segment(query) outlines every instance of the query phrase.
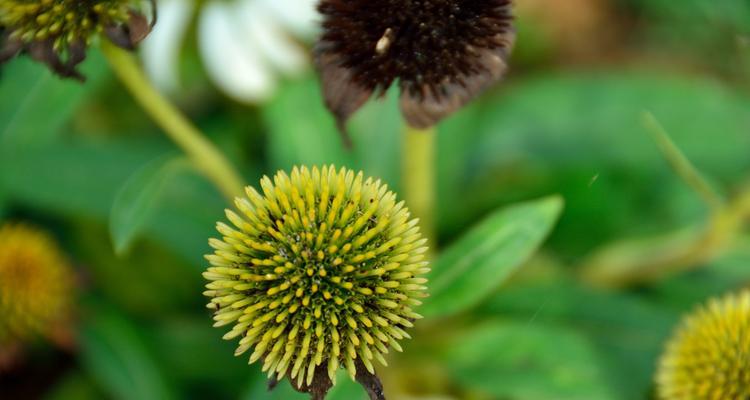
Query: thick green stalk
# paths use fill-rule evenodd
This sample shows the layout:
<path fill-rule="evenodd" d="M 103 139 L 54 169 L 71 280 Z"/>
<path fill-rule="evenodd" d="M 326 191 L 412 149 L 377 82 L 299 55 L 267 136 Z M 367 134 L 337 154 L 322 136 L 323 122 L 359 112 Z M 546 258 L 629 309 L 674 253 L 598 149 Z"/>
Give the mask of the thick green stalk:
<path fill-rule="evenodd" d="M 434 221 L 436 189 L 435 158 L 437 133 L 435 128 L 423 130 L 415 129 L 406 125 L 403 136 L 402 163 L 402 192 L 407 203 L 414 216 L 419 217 L 421 230 L 429 242 L 432 249 L 435 245 L 436 235 Z"/>
<path fill-rule="evenodd" d="M 171 103 L 153 87 L 132 55 L 107 41 L 103 41 L 102 50 L 112 69 L 140 105 L 163 130 L 165 134 L 185 152 L 196 167 L 200 171 L 231 201 L 242 194 L 244 185 L 240 175 L 215 145 L 211 142 Z"/>

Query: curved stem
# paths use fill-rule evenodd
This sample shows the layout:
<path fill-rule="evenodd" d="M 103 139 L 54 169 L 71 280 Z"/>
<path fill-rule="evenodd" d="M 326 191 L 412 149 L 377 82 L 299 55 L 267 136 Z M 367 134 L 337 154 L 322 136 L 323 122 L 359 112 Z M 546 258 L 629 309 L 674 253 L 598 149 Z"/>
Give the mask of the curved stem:
<path fill-rule="evenodd" d="M 242 194 L 244 185 L 240 175 L 215 145 L 206 138 L 175 106 L 166 99 L 151 85 L 132 55 L 105 40 L 101 44 L 102 51 L 115 73 L 140 105 L 154 120 L 163 130 L 165 134 L 187 154 L 194 165 L 231 201 Z"/>
<path fill-rule="evenodd" d="M 651 112 L 646 112 L 643 116 L 644 125 L 652 134 L 663 154 L 674 170 L 683 180 L 687 184 L 696 192 L 709 207 L 715 210 L 722 208 L 725 204 L 724 199 L 714 189 L 688 158 L 679 149 L 665 129 Z"/>
<path fill-rule="evenodd" d="M 406 125 L 403 136 L 402 161 L 402 192 L 407 203 L 414 216 L 419 217 L 421 229 L 431 247 L 435 246 L 436 235 L 434 219 L 435 207 L 434 200 L 436 195 L 435 176 L 435 157 L 437 133 L 435 128 L 423 130 L 415 129 Z"/>

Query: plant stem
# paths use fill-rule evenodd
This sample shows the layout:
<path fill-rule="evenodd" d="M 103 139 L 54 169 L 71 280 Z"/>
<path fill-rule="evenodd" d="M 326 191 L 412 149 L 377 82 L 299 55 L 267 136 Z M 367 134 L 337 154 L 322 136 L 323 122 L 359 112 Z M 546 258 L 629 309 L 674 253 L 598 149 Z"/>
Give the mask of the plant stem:
<path fill-rule="evenodd" d="M 436 129 L 432 128 L 424 130 L 415 129 L 405 125 L 403 138 L 402 159 L 402 192 L 407 204 L 414 216 L 420 219 L 420 227 L 429 244 L 434 248 L 436 237 L 434 218 L 434 200 L 436 195 L 435 178 L 435 152 L 437 133 Z"/>
<path fill-rule="evenodd" d="M 653 114 L 646 112 L 643 117 L 645 126 L 652 134 L 663 154 L 674 170 L 702 199 L 709 207 L 715 210 L 722 208 L 725 202 L 724 200 L 705 179 L 699 171 L 677 146 L 666 131 Z"/>
<path fill-rule="evenodd" d="M 101 48 L 112 69 L 121 81 L 139 104 L 163 130 L 165 134 L 187 154 L 192 162 L 222 193 L 230 201 L 242 194 L 244 185 L 240 175 L 215 145 L 206 138 L 181 112 L 152 86 L 133 56 L 125 50 L 119 48 L 103 39 Z"/>
<path fill-rule="evenodd" d="M 750 185 L 727 202 L 704 178 L 698 170 L 674 143 L 664 128 L 652 114 L 644 113 L 644 124 L 654 136 L 661 150 L 675 171 L 711 208 L 710 220 L 705 226 L 692 227 L 689 231 L 681 231 L 643 241 L 623 241 L 604 247 L 589 257 L 579 269 L 584 280 L 596 286 L 619 287 L 655 282 L 668 276 L 702 266 L 726 252 L 741 234 L 745 226 L 750 220 Z"/>

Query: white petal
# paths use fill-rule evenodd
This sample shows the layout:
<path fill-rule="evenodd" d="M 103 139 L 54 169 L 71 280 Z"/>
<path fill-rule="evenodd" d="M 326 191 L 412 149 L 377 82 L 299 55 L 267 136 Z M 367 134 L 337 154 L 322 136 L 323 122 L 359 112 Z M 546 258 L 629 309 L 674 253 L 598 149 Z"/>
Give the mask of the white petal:
<path fill-rule="evenodd" d="M 142 57 L 144 69 L 154 84 L 160 89 L 168 92 L 176 90 L 179 86 L 179 63 L 180 49 L 186 33 L 194 7 L 194 2 L 190 0 L 159 0 L 159 19 L 153 30 L 140 46 L 140 53 Z"/>
<path fill-rule="evenodd" d="M 259 49 L 264 57 L 277 69 L 289 75 L 294 75 L 304 70 L 308 64 L 307 54 L 303 48 L 292 40 L 279 24 L 269 9 L 256 0 L 240 0 L 238 4 L 236 17 L 241 21 L 241 25 L 244 29 L 244 40 L 251 42 Z"/>
<path fill-rule="evenodd" d="M 321 18 L 316 8 L 317 4 L 317 0 L 254 0 L 263 5 L 263 7 L 271 11 L 277 20 L 281 22 L 285 29 L 300 37 L 309 39 L 317 36 L 319 32 L 319 26 Z"/>
<path fill-rule="evenodd" d="M 218 0 L 205 4 L 200 19 L 198 29 L 198 46 L 204 60 L 204 64 L 209 75 L 216 85 L 228 95 L 240 101 L 257 102 L 268 98 L 273 92 L 275 88 L 274 78 L 270 70 L 262 61 L 258 50 L 252 42 L 243 37 L 243 29 L 235 22 L 235 10 L 226 3 Z"/>

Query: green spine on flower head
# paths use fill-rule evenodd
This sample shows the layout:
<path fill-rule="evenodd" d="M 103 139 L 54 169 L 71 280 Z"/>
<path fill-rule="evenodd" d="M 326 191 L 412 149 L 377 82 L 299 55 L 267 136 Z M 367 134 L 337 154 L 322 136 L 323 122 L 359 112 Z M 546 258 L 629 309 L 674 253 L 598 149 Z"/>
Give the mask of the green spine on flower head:
<path fill-rule="evenodd" d="M 379 181 L 343 168 L 337 171 L 333 166 L 320 168 L 294 168 L 290 175 L 279 171 L 272 180 L 265 176 L 261 181 L 262 194 L 251 187 L 247 187 L 247 198 L 236 199 L 237 212 L 227 210 L 227 216 L 234 227 L 219 222 L 217 229 L 224 238 L 209 240 L 216 252 L 206 257 L 211 265 L 203 275 L 209 281 L 205 295 L 211 298 L 208 308 L 214 310 L 215 326 L 234 325 L 224 339 L 240 338 L 236 356 L 250 351 L 250 362 L 261 361 L 269 376 L 278 379 L 289 377 L 299 388 L 312 383 L 316 370 L 323 368 L 333 383 L 339 366 L 345 367 L 354 380 L 358 364 L 374 375 L 373 359 L 386 366 L 384 356 L 391 348 L 401 352 L 399 340 L 410 337 L 405 329 L 422 316 L 413 311 L 425 294 L 427 280 L 421 276 L 430 271 L 424 257 L 426 248 L 415 219 L 411 219 L 408 209 Z"/>
<path fill-rule="evenodd" d="M 46 64 L 56 73 L 64 77 L 83 79 L 75 68 L 85 57 L 85 50 L 95 35 L 103 34 L 120 47 L 131 49 L 150 32 L 150 26 L 145 16 L 139 12 L 134 0 L 0 0 L 0 63 L 8 60 L 22 51 L 28 52 L 33 58 Z"/>
<path fill-rule="evenodd" d="M 5 224 L 0 229 L 0 351 L 6 344 L 22 342 L 36 335 L 50 335 L 53 329 L 66 321 L 70 310 L 73 291 L 73 274 L 72 269 L 52 238 L 45 233 L 27 226 L 18 224 Z"/>
<path fill-rule="evenodd" d="M 750 398 L 750 290 L 745 290 L 738 294 L 727 296 L 721 299 L 714 299 L 683 320 L 675 335 L 670 341 L 660 361 L 656 379 L 659 398 L 665 400 L 681 400 L 746 399 Z"/>

